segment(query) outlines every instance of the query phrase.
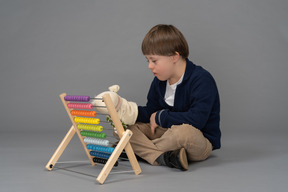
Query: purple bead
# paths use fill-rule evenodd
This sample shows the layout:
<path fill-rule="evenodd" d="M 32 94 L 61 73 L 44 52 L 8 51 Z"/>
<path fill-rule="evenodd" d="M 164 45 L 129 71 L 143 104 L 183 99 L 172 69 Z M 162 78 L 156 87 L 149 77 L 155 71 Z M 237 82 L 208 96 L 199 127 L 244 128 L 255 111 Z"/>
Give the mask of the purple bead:
<path fill-rule="evenodd" d="M 90 97 L 88 96 L 73 95 L 67 95 L 63 98 L 67 101 L 77 101 L 86 102 L 90 101 Z"/>

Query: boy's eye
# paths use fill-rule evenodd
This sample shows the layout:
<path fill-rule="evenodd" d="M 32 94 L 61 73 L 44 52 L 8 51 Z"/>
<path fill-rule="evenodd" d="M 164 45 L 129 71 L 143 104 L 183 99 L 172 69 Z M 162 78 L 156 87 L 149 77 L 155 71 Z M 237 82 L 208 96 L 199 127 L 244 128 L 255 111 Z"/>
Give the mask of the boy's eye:
<path fill-rule="evenodd" d="M 158 61 L 156 60 L 151 60 L 152 63 L 156 63 Z M 145 60 L 147 61 L 148 64 L 149 62 L 149 60 Z"/>

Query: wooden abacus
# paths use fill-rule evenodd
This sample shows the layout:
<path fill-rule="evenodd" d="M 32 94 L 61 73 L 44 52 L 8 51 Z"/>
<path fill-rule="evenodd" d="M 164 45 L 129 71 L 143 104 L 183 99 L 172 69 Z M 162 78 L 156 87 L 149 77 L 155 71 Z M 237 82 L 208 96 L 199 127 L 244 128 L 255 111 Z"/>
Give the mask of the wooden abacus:
<path fill-rule="evenodd" d="M 124 149 L 136 176 L 141 173 L 141 169 L 139 165 L 129 141 L 133 133 L 129 130 L 124 130 L 124 129 L 113 104 L 111 98 L 109 94 L 104 95 L 103 98 L 97 98 L 103 100 L 107 108 L 109 114 L 117 131 L 117 133 L 120 139 L 115 149 L 107 146 L 107 141 L 100 142 L 96 139 L 89 137 L 97 137 L 103 138 L 106 136 L 101 133 L 95 131 L 103 131 L 103 126 L 94 125 L 99 123 L 100 119 L 96 118 L 96 111 L 73 110 L 74 108 L 81 109 L 93 109 L 93 105 L 90 103 L 70 103 L 70 101 L 74 101 L 87 102 L 91 99 L 93 99 L 88 96 L 78 96 L 66 95 L 66 93 L 63 93 L 59 96 L 72 123 L 71 127 L 62 141 L 47 164 L 45 168 L 51 171 L 75 134 L 76 133 L 81 142 L 90 162 L 92 166 L 97 165 L 93 160 L 94 156 L 98 156 L 102 161 L 104 157 L 105 165 L 96 179 L 96 181 L 102 184 L 104 183 L 111 170 L 117 161 L 117 160 Z M 92 140 L 99 144 L 99 145 L 88 144 L 86 143 Z M 99 146 L 104 143 L 105 146 Z M 86 116 L 84 117 L 77 117 L 79 116 Z M 106 152 L 111 154 L 104 153 Z"/>

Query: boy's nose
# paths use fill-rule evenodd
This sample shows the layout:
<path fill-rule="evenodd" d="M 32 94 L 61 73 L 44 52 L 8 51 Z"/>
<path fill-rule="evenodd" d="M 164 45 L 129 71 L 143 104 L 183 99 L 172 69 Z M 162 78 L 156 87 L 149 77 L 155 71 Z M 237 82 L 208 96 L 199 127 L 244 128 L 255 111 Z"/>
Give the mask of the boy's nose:
<path fill-rule="evenodd" d="M 153 63 L 149 62 L 148 67 L 149 69 L 153 69 L 154 67 Z"/>

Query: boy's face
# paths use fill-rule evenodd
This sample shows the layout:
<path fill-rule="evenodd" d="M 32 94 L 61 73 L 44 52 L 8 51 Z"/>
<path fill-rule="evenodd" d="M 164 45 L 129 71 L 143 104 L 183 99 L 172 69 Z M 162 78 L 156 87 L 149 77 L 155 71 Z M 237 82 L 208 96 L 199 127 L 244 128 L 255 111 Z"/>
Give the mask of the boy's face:
<path fill-rule="evenodd" d="M 175 67 L 172 56 L 168 56 L 152 55 L 145 55 L 146 58 L 149 65 L 148 66 L 148 67 L 152 72 L 160 81 L 164 81 L 168 80 L 172 78 L 175 71 L 174 67 Z"/>

